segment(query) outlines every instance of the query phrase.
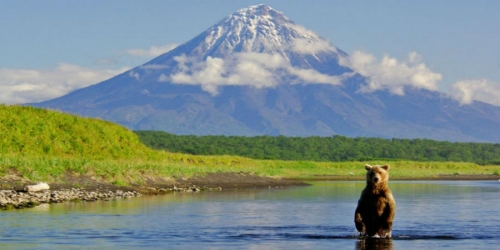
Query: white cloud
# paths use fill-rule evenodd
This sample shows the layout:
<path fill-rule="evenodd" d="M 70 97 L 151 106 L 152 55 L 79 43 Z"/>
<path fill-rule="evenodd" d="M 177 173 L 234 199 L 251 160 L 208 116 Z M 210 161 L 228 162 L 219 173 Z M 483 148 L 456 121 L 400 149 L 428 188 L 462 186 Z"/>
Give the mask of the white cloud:
<path fill-rule="evenodd" d="M 273 54 L 249 52 L 236 53 L 224 59 L 208 57 L 206 61 L 201 62 L 184 55 L 174 58 L 178 62 L 177 71 L 170 75 L 160 74 L 158 81 L 169 81 L 176 84 L 183 84 L 200 85 L 202 89 L 214 95 L 218 94 L 219 86 L 238 85 L 250 85 L 258 88 L 273 87 L 280 83 L 280 78 L 284 77 L 290 80 L 291 84 L 311 83 L 339 85 L 354 73 L 348 73 L 338 76 L 330 76 L 311 69 L 303 69 L 292 66 L 287 58 L 277 53 Z M 56 68 L 40 70 L 34 69 L 0 69 L 0 103 L 12 104 L 43 101 L 61 96 L 75 90 L 95 84 L 129 70 L 125 67 L 118 69 L 100 69 L 88 68 L 73 64 L 61 63 Z M 359 91 L 368 92 L 386 89 L 395 94 L 404 95 L 404 90 L 406 86 L 433 90 L 438 90 L 438 83 L 442 78 L 441 74 L 433 72 L 422 62 L 422 58 L 417 52 L 411 52 L 405 60 L 401 61 L 386 55 L 380 61 L 372 54 L 356 51 L 346 58 L 340 57 L 341 64 L 368 78 L 368 83 Z M 500 106 L 500 84 L 487 80 L 464 80 L 455 83 L 450 89 L 449 94 L 463 104 L 469 104 L 476 100 Z M 300 53 L 314 54 L 318 52 L 337 50 L 327 42 L 313 42 L 316 34 L 312 33 L 310 37 L 299 39 L 289 48 Z M 176 44 L 157 47 L 153 46 L 148 50 L 127 50 L 128 54 L 136 56 L 156 56 L 174 48 Z M 139 68 L 145 70 L 161 70 L 168 67 L 164 65 L 146 65 Z M 129 76 L 136 79 L 141 77 L 138 72 L 130 71 Z"/>
<path fill-rule="evenodd" d="M 314 54 L 319 52 L 336 51 L 338 50 L 328 42 L 324 40 L 315 41 L 311 41 L 307 39 L 296 39 L 292 47 L 292 50 L 298 53 L 309 54 Z"/>
<path fill-rule="evenodd" d="M 229 85 L 250 85 L 259 88 L 276 86 L 279 82 L 280 76 L 291 76 L 296 78 L 294 83 L 317 83 L 339 85 L 343 76 L 331 76 L 323 74 L 311 69 L 301 69 L 292 66 L 287 59 L 278 54 L 273 54 L 249 52 L 250 53 L 237 53 L 224 59 L 208 57 L 206 61 L 200 62 L 196 62 L 193 58 L 189 58 L 184 55 L 174 58 L 178 63 L 179 72 L 173 74 L 168 77 L 161 75 L 158 81 L 172 81 L 172 83 L 181 84 L 201 85 L 202 89 L 214 95 L 218 94 L 218 87 Z"/>
<path fill-rule="evenodd" d="M 159 77 L 158 80 L 160 82 L 164 82 L 169 81 L 170 78 L 166 76 L 166 75 L 162 73 Z"/>
<path fill-rule="evenodd" d="M 56 68 L 50 69 L 12 69 L 6 68 L 0 69 L 0 103 L 13 104 L 32 102 L 38 102 L 58 97 L 77 89 L 83 88 L 110 78 L 129 69 L 128 67 L 109 69 L 115 65 L 120 65 L 119 59 L 101 59 L 94 62 L 99 68 L 89 68 L 67 63 L 61 63 Z M 177 47 L 176 43 L 162 46 L 152 46 L 148 49 L 131 49 L 124 52 L 130 56 L 139 57 L 154 57 L 167 52 Z M 141 69 L 154 70 L 163 69 L 167 67 L 163 65 L 149 65 L 141 67 Z M 137 80 L 142 76 L 137 72 L 129 72 L 129 76 Z"/>
<path fill-rule="evenodd" d="M 132 49 L 126 50 L 127 54 L 134 56 L 147 57 L 155 57 L 165 53 L 177 47 L 177 44 L 167 44 L 169 45 L 157 46 L 152 46 L 148 49 Z"/>
<path fill-rule="evenodd" d="M 311 31 L 300 25 L 292 23 L 287 23 L 286 26 L 288 26 L 292 31 L 296 31 L 298 36 L 301 36 L 294 39 L 293 43 L 290 47 L 290 49 L 298 53 L 307 54 L 314 54 L 319 52 L 323 52 L 332 51 L 336 52 L 337 48 L 329 43 L 329 42 L 321 38 L 315 33 Z"/>
<path fill-rule="evenodd" d="M 309 30 L 303 26 L 295 23 L 285 23 L 284 25 L 286 26 L 297 33 L 297 34 L 301 36 L 305 39 L 311 40 L 319 40 L 319 36 L 314 32 L 310 30 Z"/>
<path fill-rule="evenodd" d="M 386 55 L 379 62 L 373 55 L 359 51 L 356 51 L 347 58 L 341 58 L 340 63 L 345 66 L 349 67 L 360 74 L 368 78 L 368 85 L 361 89 L 362 92 L 372 92 L 377 90 L 388 89 L 392 94 L 404 95 L 404 87 L 407 86 L 418 88 L 426 89 L 434 91 L 438 89 L 438 83 L 442 78 L 441 74 L 433 72 L 423 63 L 421 63 L 421 56 L 415 52 L 410 53 L 407 60 L 401 62 L 396 59 Z"/>
<path fill-rule="evenodd" d="M 174 58 L 179 64 L 180 72 L 170 75 L 170 79 L 173 83 L 182 84 L 201 85 L 202 89 L 212 94 L 218 94 L 218 86 L 231 85 L 252 85 L 256 87 L 270 87 L 276 85 L 276 80 L 271 71 L 280 59 L 278 55 L 261 54 L 267 56 L 264 58 L 253 54 L 258 53 L 244 53 L 244 55 L 235 56 L 225 60 L 220 58 L 215 58 L 209 57 L 203 62 L 194 62 L 192 58 L 188 58 L 184 56 Z M 169 80 L 166 78 L 162 77 L 158 80 Z"/>
<path fill-rule="evenodd" d="M 54 69 L 45 70 L 25 69 L 0 69 L 0 103 L 13 104 L 32 102 L 37 102 L 55 98 L 68 93 L 74 90 L 82 88 L 105 80 L 125 71 L 128 68 L 123 68 L 114 70 L 106 69 L 95 69 L 87 68 L 72 64 L 62 63 Z"/>
<path fill-rule="evenodd" d="M 485 79 L 479 80 L 465 80 L 459 81 L 453 84 L 451 88 L 451 95 L 456 99 L 462 104 L 470 104 L 475 100 L 480 101 L 494 105 L 500 106 L 500 83 L 496 83 Z"/>
<path fill-rule="evenodd" d="M 138 72 L 130 71 L 129 74 L 129 76 L 133 78 L 138 81 L 139 81 L 140 77 L 140 74 Z"/>
<path fill-rule="evenodd" d="M 310 69 L 305 69 L 293 68 L 293 67 L 289 69 L 291 74 L 297 76 L 300 80 L 305 82 L 308 83 L 319 83 L 323 84 L 340 85 L 342 84 L 342 80 L 351 75 L 347 73 L 340 76 L 332 76 L 324 74 L 322 74 L 314 70 Z"/>

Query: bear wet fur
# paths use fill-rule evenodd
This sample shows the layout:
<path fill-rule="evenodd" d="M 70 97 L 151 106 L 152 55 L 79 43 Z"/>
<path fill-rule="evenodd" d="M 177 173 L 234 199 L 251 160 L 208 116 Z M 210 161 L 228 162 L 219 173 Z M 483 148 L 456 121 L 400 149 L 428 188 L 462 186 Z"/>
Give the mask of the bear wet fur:
<path fill-rule="evenodd" d="M 391 234 L 393 221 L 395 215 L 396 205 L 394 198 L 391 191 L 388 186 L 389 175 L 388 171 L 390 167 L 389 165 L 379 166 L 373 166 L 366 164 L 365 169 L 367 170 L 366 179 L 366 187 L 362 192 L 355 213 L 355 218 L 354 218 L 356 229 L 363 235 L 367 237 L 374 237 L 391 238 Z"/>

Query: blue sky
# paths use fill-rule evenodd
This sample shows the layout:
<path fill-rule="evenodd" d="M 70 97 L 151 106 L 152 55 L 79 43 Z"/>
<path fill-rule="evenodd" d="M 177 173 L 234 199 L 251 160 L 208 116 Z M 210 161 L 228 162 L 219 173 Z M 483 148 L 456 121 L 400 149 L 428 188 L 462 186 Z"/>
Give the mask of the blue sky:
<path fill-rule="evenodd" d="M 62 0 L 30 1 L 26 0 L 5 0 L 0 2 L 0 103 L 19 103 L 53 98 L 72 90 L 94 84 L 130 68 L 144 63 L 173 46 L 186 42 L 236 10 L 257 4 L 264 3 L 281 12 L 297 23 L 315 32 L 349 54 L 359 52 L 372 55 L 380 61 L 385 56 L 404 62 L 411 53 L 418 53 L 421 62 L 430 70 L 442 76 L 438 84 L 441 91 L 448 92 L 452 86 L 461 86 L 462 100 L 470 98 L 500 105 L 500 1 L 492 0 L 468 1 L 455 0 L 385 1 L 345 1 L 323 0 L 309 1 L 289 0 L 285 1 L 219 0 L 149 1 L 107 0 L 66 1 Z M 26 95 L 26 91 L 34 91 L 39 94 Z"/>

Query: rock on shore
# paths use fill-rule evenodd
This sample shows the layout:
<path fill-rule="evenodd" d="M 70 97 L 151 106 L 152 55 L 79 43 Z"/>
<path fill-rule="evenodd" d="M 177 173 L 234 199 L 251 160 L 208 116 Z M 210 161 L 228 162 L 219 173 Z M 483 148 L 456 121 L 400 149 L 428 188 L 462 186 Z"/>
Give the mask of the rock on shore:
<path fill-rule="evenodd" d="M 99 190 L 93 191 L 89 191 L 79 188 L 70 188 L 72 189 L 46 190 L 34 192 L 10 190 L 0 190 L 0 209 L 21 208 L 27 208 L 46 203 L 58 203 L 68 201 L 88 201 L 107 200 L 117 198 L 127 198 L 141 196 L 142 194 L 137 191 L 124 191 L 120 190 L 110 191 L 112 190 L 105 191 Z M 159 194 L 173 192 L 193 192 L 222 190 L 222 188 L 201 188 L 193 185 L 188 187 L 159 188 L 146 188 L 142 191 L 147 194 Z"/>

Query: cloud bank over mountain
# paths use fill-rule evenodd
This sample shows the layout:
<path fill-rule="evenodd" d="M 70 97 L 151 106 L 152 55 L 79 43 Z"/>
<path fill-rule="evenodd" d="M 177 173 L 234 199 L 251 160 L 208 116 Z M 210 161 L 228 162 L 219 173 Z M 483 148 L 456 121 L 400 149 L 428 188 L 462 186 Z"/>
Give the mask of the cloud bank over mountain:
<path fill-rule="evenodd" d="M 438 89 L 438 82 L 442 80 L 441 74 L 433 72 L 425 64 L 421 62 L 421 56 L 415 52 L 409 53 L 408 58 L 400 62 L 396 59 L 386 55 L 379 61 L 371 54 L 359 51 L 355 51 L 344 61 L 341 60 L 341 64 L 351 68 L 360 74 L 368 78 L 368 85 L 363 87 L 360 92 L 371 92 L 386 89 L 395 94 L 400 95 L 404 95 L 404 87 L 408 86 L 419 89 L 425 89 L 434 91 Z"/>
<path fill-rule="evenodd" d="M 482 101 L 493 105 L 500 106 L 500 83 L 496 83 L 485 79 L 479 80 L 467 80 L 459 81 L 452 85 L 451 95 L 463 105 L 471 104 L 475 100 Z"/>
<path fill-rule="evenodd" d="M 258 88 L 269 87 L 274 87 L 279 83 L 278 78 L 287 76 L 293 78 L 291 84 L 307 82 L 313 83 L 338 85 L 342 84 L 342 79 L 346 76 L 332 76 L 324 74 L 312 69 L 303 69 L 292 66 L 286 58 L 278 54 L 273 54 L 249 52 L 243 52 L 234 54 L 225 59 L 208 57 L 206 61 L 198 62 L 193 58 L 189 58 L 185 56 L 179 56 L 174 59 L 179 63 L 181 71 L 169 76 L 161 75 L 158 81 L 170 81 L 176 84 L 182 84 L 201 85 L 202 89 L 214 95 L 218 94 L 218 86 L 241 85 L 250 85 Z M 283 75 L 276 75 L 275 72 L 279 72 Z"/>
<path fill-rule="evenodd" d="M 379 59 L 370 53 L 357 50 L 348 55 L 341 51 L 314 32 L 290 20 L 280 12 L 265 5 L 258 5 L 237 11 L 202 33 L 203 38 L 190 55 L 179 54 L 174 57 L 177 69 L 172 73 L 158 75 L 156 81 L 176 84 L 199 85 L 205 91 L 213 95 L 217 95 L 221 86 L 253 86 L 257 88 L 275 87 L 284 80 L 290 84 L 320 84 L 343 85 L 345 81 L 357 73 L 365 77 L 367 84 L 360 87 L 359 92 L 364 93 L 386 90 L 395 95 L 404 96 L 406 87 L 437 91 L 444 76 L 428 67 L 417 52 L 409 52 L 406 59 L 397 59 L 387 54 Z M 137 48 L 125 50 L 116 58 L 98 60 L 99 67 L 91 68 L 61 62 L 55 69 L 0 69 L 0 103 L 18 103 L 42 101 L 64 95 L 74 90 L 98 83 L 127 70 L 129 65 L 118 62 L 121 57 L 153 58 L 160 57 L 177 48 L 176 43 L 146 48 Z M 463 105 L 469 104 L 476 100 L 500 106 L 499 84 L 489 80 L 477 79 L 465 79 L 454 83 L 447 93 Z M 339 65 L 353 70 L 336 75 L 323 73 L 331 70 L 314 68 L 319 64 L 330 65 L 323 56 L 333 52 Z M 144 64 L 138 68 L 144 70 L 165 70 L 167 66 L 160 64 Z M 127 74 L 139 82 L 143 72 L 133 71 Z"/>
<path fill-rule="evenodd" d="M 88 68 L 72 64 L 62 63 L 53 69 L 0 69 L 0 103 L 13 104 L 18 104 L 22 103 L 43 101 L 49 99 L 55 98 L 68 93 L 74 90 L 82 88 L 105 80 L 128 70 L 130 68 L 110 69 L 100 69 Z"/>
<path fill-rule="evenodd" d="M 225 59 L 208 57 L 206 61 L 196 62 L 191 58 L 184 56 L 175 58 L 181 66 L 181 71 L 168 76 L 162 75 L 158 81 L 171 81 L 177 84 L 201 85 L 202 89 L 214 95 L 218 93 L 218 86 L 241 85 L 250 85 L 260 88 L 276 86 L 278 77 L 272 73 L 277 69 L 285 75 L 291 76 L 295 79 L 292 83 L 314 82 L 320 84 L 326 84 L 339 85 L 353 74 L 345 74 L 338 76 L 331 76 L 312 70 L 302 69 L 294 67 L 282 56 L 278 54 L 273 55 L 251 52 L 249 53 L 237 53 Z M 0 69 L 0 103 L 15 104 L 48 100 L 66 94 L 70 92 L 102 81 L 126 71 L 130 67 L 123 67 L 118 69 L 100 68 L 89 68 L 67 63 L 62 63 L 53 69 Z M 381 90 L 387 90 L 394 94 L 403 95 L 405 86 L 436 91 L 443 76 L 427 67 L 420 55 L 415 52 L 410 52 L 405 60 L 400 60 L 385 54 L 382 59 L 378 59 L 372 54 L 360 51 L 354 51 L 351 55 L 340 60 L 341 64 L 350 68 L 369 79 L 368 85 L 359 90 L 363 92 L 371 92 Z M 459 81 L 453 84 L 447 93 L 462 104 L 466 105 L 474 101 L 480 101 L 494 105 L 500 106 L 500 84 L 486 79 L 472 79 Z M 310 43 L 305 40 L 297 43 L 292 49 L 297 52 L 314 54 L 326 50 L 336 50 L 330 44 Z M 127 51 L 129 55 L 144 57 L 154 57 L 173 49 L 173 44 L 163 46 L 152 46 L 148 49 L 132 49 Z"/>
<path fill-rule="evenodd" d="M 97 61 L 97 67 L 91 68 L 69 63 L 60 63 L 57 67 L 50 69 L 12 69 L 6 68 L 0 69 L 0 103 L 13 104 L 30 103 L 43 101 L 55 98 L 71 92 L 103 81 L 130 69 L 131 67 L 110 68 L 110 66 L 116 66 L 124 63 L 118 63 L 118 58 L 102 59 Z M 178 44 L 169 44 L 160 46 L 152 46 L 147 49 L 130 49 L 120 54 L 128 55 L 135 57 L 152 58 L 165 53 L 175 48 Z M 132 77 L 137 77 L 133 74 Z"/>

